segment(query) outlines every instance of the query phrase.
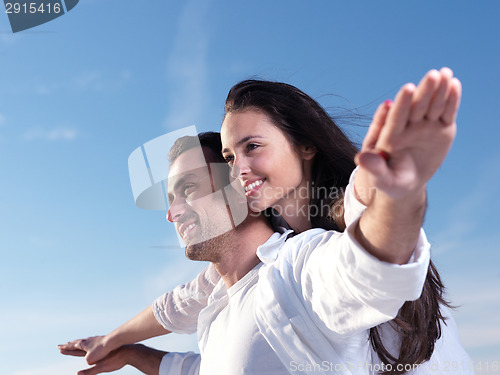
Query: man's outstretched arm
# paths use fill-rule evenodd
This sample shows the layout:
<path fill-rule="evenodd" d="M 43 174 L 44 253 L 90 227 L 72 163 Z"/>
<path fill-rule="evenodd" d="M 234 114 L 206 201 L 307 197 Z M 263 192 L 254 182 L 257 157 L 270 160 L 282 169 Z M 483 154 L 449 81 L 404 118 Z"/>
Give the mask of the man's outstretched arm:
<path fill-rule="evenodd" d="M 206 306 L 208 298 L 220 278 L 213 265 L 208 265 L 194 280 L 179 286 L 155 300 L 154 304 L 112 332 L 104 336 L 98 336 L 76 340 L 58 346 L 62 354 L 77 356 L 85 356 L 88 363 L 93 364 L 107 355 L 112 351 L 124 345 L 131 344 L 153 337 L 166 334 L 172 331 L 179 333 L 192 333 L 196 331 L 199 312 Z"/>
<path fill-rule="evenodd" d="M 146 339 L 170 333 L 170 331 L 166 330 L 157 320 L 153 313 L 152 307 L 150 306 L 144 310 L 133 318 L 107 335 L 75 340 L 62 345 L 58 345 L 60 352 L 66 355 L 85 356 L 87 363 L 91 365 L 102 359 L 115 350 L 125 345 L 142 341 Z"/>
<path fill-rule="evenodd" d="M 113 351 L 105 357 L 98 361 L 91 367 L 87 369 L 79 371 L 77 375 L 93 375 L 117 371 L 127 365 L 133 366 L 144 374 L 151 375 L 198 375 L 201 361 L 200 355 L 192 352 L 182 353 L 171 353 L 156 349 L 140 344 L 132 344 L 130 345 L 125 345 Z"/>

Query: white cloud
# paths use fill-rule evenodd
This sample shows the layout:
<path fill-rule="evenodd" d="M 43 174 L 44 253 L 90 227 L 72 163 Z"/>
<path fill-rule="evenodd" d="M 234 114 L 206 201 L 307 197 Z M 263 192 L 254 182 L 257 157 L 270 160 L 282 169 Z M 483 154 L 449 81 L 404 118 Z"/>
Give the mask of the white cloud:
<path fill-rule="evenodd" d="M 179 285 L 183 284 L 194 279 L 202 269 L 206 267 L 209 263 L 205 262 L 192 261 L 185 258 L 184 253 L 182 249 L 178 249 L 176 255 L 168 254 L 168 261 L 165 259 L 165 265 L 161 271 L 147 278 L 144 282 L 144 291 L 147 300 L 153 300 L 167 291 L 172 289 Z"/>
<path fill-rule="evenodd" d="M 209 32 L 205 22 L 210 2 L 203 0 L 189 0 L 185 6 L 179 18 L 178 27 L 173 49 L 167 63 L 167 84 L 170 95 L 168 113 L 165 123 L 168 129 L 174 129 L 195 124 L 202 125 L 204 110 L 209 104 L 210 93 L 208 87 L 208 70 L 207 55 L 209 44 Z"/>
<path fill-rule="evenodd" d="M 49 365 L 44 365 L 40 367 L 26 369 L 14 372 L 12 375 L 62 375 L 75 374 L 79 371 L 90 367 L 84 360 L 83 358 L 73 357 L 62 357 L 61 355 L 62 359 L 61 360 Z M 136 375 L 139 373 L 138 370 L 134 369 L 129 366 L 127 366 L 122 369 L 119 372 L 120 375 Z"/>
<path fill-rule="evenodd" d="M 41 95 L 50 95 L 62 91 L 88 91 L 97 92 L 117 90 L 123 88 L 131 78 L 131 73 L 127 68 L 120 71 L 107 74 L 101 71 L 88 71 L 80 72 L 70 77 L 61 79 L 61 81 L 45 82 L 41 82 L 35 83 L 34 88 L 35 93 Z M 29 89 L 25 87 L 20 90 L 24 91 L 32 91 L 32 84 Z M 15 91 L 19 91 L 18 87 Z"/>
<path fill-rule="evenodd" d="M 465 181 L 463 186 L 459 187 L 463 193 L 461 193 L 460 198 L 447 214 L 448 220 L 448 226 L 437 235 L 433 237 L 433 242 L 440 244 L 434 248 L 433 254 L 437 255 L 461 246 L 466 241 L 471 238 L 476 238 L 484 237 L 484 231 L 481 227 L 481 220 L 489 213 L 494 211 L 497 204 L 496 198 L 498 191 L 498 181 L 500 181 L 500 170 L 498 166 L 500 162 L 500 155 L 490 155 L 478 170 L 477 177 L 472 181 Z"/>
<path fill-rule="evenodd" d="M 462 341 L 467 349 L 471 350 L 475 353 L 483 348 L 490 347 L 496 347 L 500 348 L 500 316 L 498 312 L 500 309 L 500 290 L 497 283 L 485 283 L 481 280 L 477 283 L 468 283 L 452 294 L 453 299 L 452 303 L 458 305 L 458 309 L 454 313 L 458 323 L 458 327 Z M 455 286 L 459 286 L 454 282 Z"/>
<path fill-rule="evenodd" d="M 73 128 L 63 127 L 58 127 L 50 129 L 45 129 L 38 127 L 29 129 L 23 134 L 23 139 L 29 141 L 35 140 L 58 141 L 70 141 L 75 139 L 78 135 L 77 130 Z"/>
<path fill-rule="evenodd" d="M 0 43 L 5 46 L 10 46 L 16 44 L 22 37 L 22 35 L 18 33 L 14 33 L 3 31 L 5 32 L 0 32 Z"/>
<path fill-rule="evenodd" d="M 448 291 L 448 297 L 458 308 L 454 313 L 462 343 L 475 363 L 497 361 L 500 366 L 500 358 L 496 353 L 500 353 L 500 287 L 500 272 L 497 265 L 500 261 L 500 253 L 498 253 L 498 244 L 500 240 L 500 234 L 492 231 L 491 218 L 495 216 L 498 205 L 496 200 L 500 171 L 497 166 L 500 159 L 499 153 L 483 158 L 486 160 L 477 171 L 469 176 L 456 203 L 446 214 L 448 219 L 446 227 L 431 239 L 433 246 L 433 258 L 437 261 L 440 272 Z M 475 374 L 486 373 L 478 369 Z M 500 373 L 500 369 L 496 371 L 488 373 Z"/>

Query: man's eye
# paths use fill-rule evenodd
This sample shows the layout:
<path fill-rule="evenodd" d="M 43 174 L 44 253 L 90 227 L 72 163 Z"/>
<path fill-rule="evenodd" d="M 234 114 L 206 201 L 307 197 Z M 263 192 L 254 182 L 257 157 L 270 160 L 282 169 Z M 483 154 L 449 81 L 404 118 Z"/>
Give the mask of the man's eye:
<path fill-rule="evenodd" d="M 190 194 L 196 190 L 196 188 L 195 184 L 189 183 L 191 184 L 185 184 L 183 187 L 185 197 L 186 196 Z"/>

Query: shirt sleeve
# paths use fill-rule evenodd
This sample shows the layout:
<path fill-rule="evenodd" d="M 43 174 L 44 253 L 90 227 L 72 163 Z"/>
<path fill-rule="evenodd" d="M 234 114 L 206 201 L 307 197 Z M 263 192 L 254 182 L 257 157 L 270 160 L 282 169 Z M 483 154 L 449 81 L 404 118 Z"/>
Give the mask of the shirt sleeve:
<path fill-rule="evenodd" d="M 361 203 L 356 197 L 354 190 L 354 178 L 357 171 L 359 167 L 356 167 L 351 174 L 348 185 L 347 185 L 344 196 L 344 220 L 347 226 L 351 225 L 356 219 L 360 217 L 367 207 Z"/>
<path fill-rule="evenodd" d="M 171 353 L 166 354 L 162 359 L 159 370 L 159 375 L 198 375 L 199 373 L 201 358 L 200 354 L 195 354 L 194 352 L 180 353 Z"/>
<path fill-rule="evenodd" d="M 311 237 L 301 244 L 303 248 L 296 253 L 296 259 L 292 260 L 294 274 L 306 302 L 317 316 L 331 330 L 340 334 L 347 334 L 364 330 L 393 319 L 405 301 L 418 299 L 421 294 L 427 271 L 430 257 L 429 244 L 422 229 L 410 262 L 403 265 L 394 264 L 381 261 L 367 252 L 355 239 L 353 234 L 358 218 L 342 233 L 330 231 Z"/>
<path fill-rule="evenodd" d="M 189 334 L 196 332 L 199 312 L 207 305 L 208 298 L 217 283 L 220 279 L 220 275 L 216 271 L 214 266 L 210 264 L 192 281 L 179 286 L 156 299 L 153 303 L 153 312 L 158 322 L 166 329 L 172 332 Z"/>

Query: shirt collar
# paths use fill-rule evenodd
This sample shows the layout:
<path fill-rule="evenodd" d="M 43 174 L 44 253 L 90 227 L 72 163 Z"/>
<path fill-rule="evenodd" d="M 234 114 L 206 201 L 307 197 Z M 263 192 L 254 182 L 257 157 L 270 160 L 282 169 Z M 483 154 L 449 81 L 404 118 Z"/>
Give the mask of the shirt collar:
<path fill-rule="evenodd" d="M 260 245 L 257 249 L 257 255 L 260 260 L 264 263 L 268 263 L 273 261 L 277 258 L 279 250 L 288 238 L 289 234 L 294 231 L 289 229 L 281 233 L 275 232 L 264 244 Z"/>

